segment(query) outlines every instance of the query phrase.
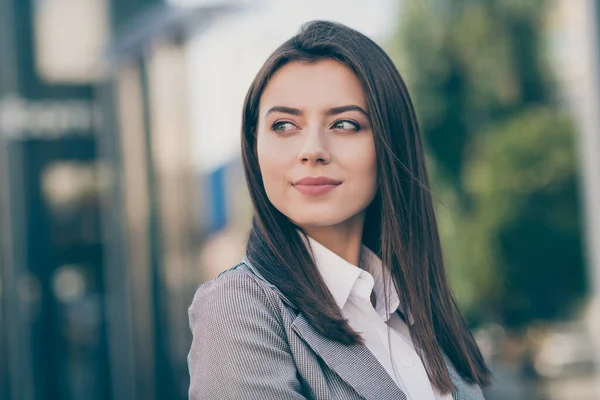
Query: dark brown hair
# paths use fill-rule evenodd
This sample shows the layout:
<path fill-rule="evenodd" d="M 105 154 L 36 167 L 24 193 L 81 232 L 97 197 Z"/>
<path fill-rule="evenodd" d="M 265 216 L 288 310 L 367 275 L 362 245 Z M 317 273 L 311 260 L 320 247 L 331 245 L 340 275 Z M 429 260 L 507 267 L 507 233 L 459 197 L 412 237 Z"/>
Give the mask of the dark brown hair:
<path fill-rule="evenodd" d="M 363 343 L 359 334 L 351 329 L 322 279 L 306 246 L 296 231 L 298 227 L 272 205 L 266 194 L 256 153 L 256 139 L 260 97 L 271 76 L 286 63 L 297 61 L 310 63 L 332 58 L 351 69 L 359 79 L 365 92 L 370 113 L 378 166 L 379 188 L 372 203 L 368 206 L 362 240 L 365 245 L 381 258 L 393 280 L 403 308 L 409 310 L 415 322 L 410 328 L 411 336 L 433 384 L 443 393 L 451 392 L 454 388 L 443 358 L 445 353 L 465 381 L 483 386 L 489 384 L 490 373 L 449 288 L 446 276 L 421 139 L 414 109 L 407 88 L 392 61 L 380 47 L 366 36 L 341 24 L 323 21 L 312 21 L 302 26 L 299 33 L 278 47 L 261 68 L 250 87 L 244 105 L 242 131 L 242 155 L 247 182 L 255 211 L 246 254 L 257 270 L 296 305 L 318 332 L 331 339 L 346 344 Z"/>

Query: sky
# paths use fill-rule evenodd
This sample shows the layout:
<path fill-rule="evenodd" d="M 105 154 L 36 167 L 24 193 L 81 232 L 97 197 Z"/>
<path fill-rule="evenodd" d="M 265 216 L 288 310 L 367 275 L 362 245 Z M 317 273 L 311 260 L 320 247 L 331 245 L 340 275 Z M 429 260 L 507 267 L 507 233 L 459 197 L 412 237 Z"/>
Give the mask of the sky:
<path fill-rule="evenodd" d="M 188 51 L 189 58 L 190 106 L 193 154 L 196 167 L 202 171 L 210 171 L 240 155 L 240 131 L 243 100 L 252 80 L 262 64 L 274 49 L 297 32 L 302 23 L 315 19 L 324 19 L 340 22 L 358 30 L 381 44 L 394 28 L 397 15 L 396 0 L 350 0 L 254 1 L 239 1 L 248 10 L 218 19 L 190 41 Z M 180 4 L 214 3 L 218 0 L 172 0 Z"/>

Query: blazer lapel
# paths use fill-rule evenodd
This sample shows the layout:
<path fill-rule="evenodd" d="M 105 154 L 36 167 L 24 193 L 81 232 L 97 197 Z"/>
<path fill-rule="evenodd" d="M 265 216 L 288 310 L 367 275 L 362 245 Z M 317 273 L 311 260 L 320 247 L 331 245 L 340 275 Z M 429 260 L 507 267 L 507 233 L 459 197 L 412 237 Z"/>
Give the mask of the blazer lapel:
<path fill-rule="evenodd" d="M 335 341 L 328 339 L 315 330 L 302 313 L 298 313 L 292 324 L 292 328 L 298 335 L 318 356 L 350 386 L 366 399 L 392 399 L 407 400 L 405 393 L 399 388 L 384 368 L 366 346 L 362 345 L 347 346 Z M 278 294 L 286 304 L 297 310 L 296 306 L 288 299 L 281 292 L 277 287 L 273 285 L 256 270 L 245 254 L 241 261 L 259 278 L 270 285 Z"/>
<path fill-rule="evenodd" d="M 407 399 L 406 395 L 396 384 L 376 358 L 365 345 L 358 345 L 346 346 L 325 337 L 315 330 L 301 312 L 293 321 L 292 328 L 309 347 L 333 370 L 348 384 L 362 396 L 366 399 Z M 485 400 L 480 386 L 475 385 L 468 385 L 456 371 L 450 360 L 444 355 L 451 379 L 456 387 L 451 396 L 455 400 Z"/>
<path fill-rule="evenodd" d="M 292 324 L 292 328 L 309 347 L 334 371 L 349 385 L 361 395 L 367 399 L 399 399 L 406 400 L 406 395 L 395 383 L 384 368 L 370 351 L 363 345 L 355 345 L 347 346 L 335 341 L 328 339 L 315 330 L 302 314 L 298 314 Z"/>
<path fill-rule="evenodd" d="M 298 313 L 292 324 L 292 328 L 299 336 L 319 357 L 349 385 L 361 395 L 367 399 L 396 399 L 407 400 L 406 395 L 396 384 L 376 358 L 365 345 L 358 345 L 346 346 L 338 342 L 328 339 L 315 330 L 302 313 Z M 456 388 L 452 397 L 456 400 L 479 400 L 484 398 L 479 386 L 466 385 L 457 373 L 449 359 L 444 355 L 445 360 L 449 370 L 451 378 Z M 273 288 L 287 305 L 297 310 L 296 306 L 288 299 L 281 292 L 277 287 L 273 285 L 256 270 L 245 255 L 240 263 L 246 265 L 254 274 Z"/>

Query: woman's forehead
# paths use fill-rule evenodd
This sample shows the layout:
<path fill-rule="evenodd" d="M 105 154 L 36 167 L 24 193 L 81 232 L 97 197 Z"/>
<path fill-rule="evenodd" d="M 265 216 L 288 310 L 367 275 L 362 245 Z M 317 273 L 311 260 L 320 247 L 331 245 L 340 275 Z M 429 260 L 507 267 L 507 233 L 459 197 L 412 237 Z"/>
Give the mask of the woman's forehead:
<path fill-rule="evenodd" d="M 260 104 L 261 110 L 275 106 L 284 106 L 302 109 L 307 108 L 324 109 L 349 104 L 355 104 L 366 109 L 366 100 L 364 91 L 358 78 L 350 68 L 340 62 L 330 59 L 310 63 L 297 61 L 288 63 L 282 67 L 273 75 L 262 94 Z"/>

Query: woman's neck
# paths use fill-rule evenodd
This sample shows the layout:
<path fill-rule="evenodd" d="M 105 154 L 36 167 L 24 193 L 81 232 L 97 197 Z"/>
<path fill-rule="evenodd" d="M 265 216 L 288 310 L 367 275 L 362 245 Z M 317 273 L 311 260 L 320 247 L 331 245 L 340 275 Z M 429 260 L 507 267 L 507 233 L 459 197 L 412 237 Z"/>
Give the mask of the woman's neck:
<path fill-rule="evenodd" d="M 354 217 L 339 224 L 331 226 L 314 226 L 302 227 L 307 235 L 321 244 L 337 255 L 354 265 L 359 266 L 360 253 L 362 242 L 362 234 L 364 222 L 364 216 L 360 215 L 355 215 Z"/>

